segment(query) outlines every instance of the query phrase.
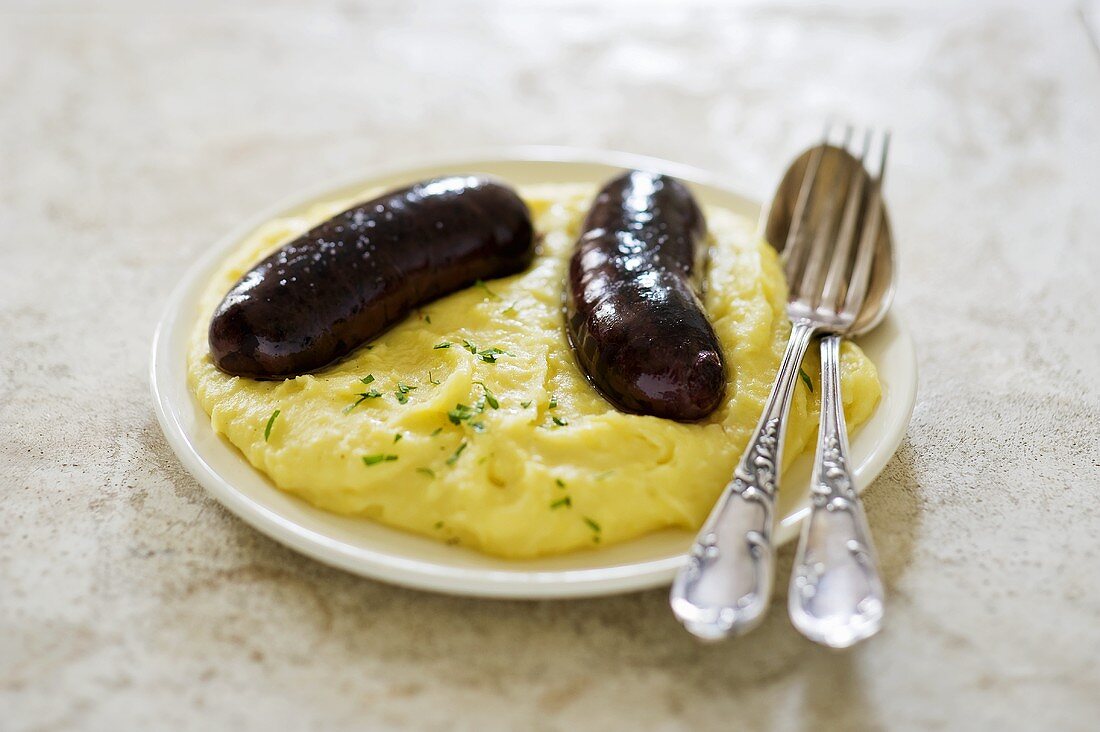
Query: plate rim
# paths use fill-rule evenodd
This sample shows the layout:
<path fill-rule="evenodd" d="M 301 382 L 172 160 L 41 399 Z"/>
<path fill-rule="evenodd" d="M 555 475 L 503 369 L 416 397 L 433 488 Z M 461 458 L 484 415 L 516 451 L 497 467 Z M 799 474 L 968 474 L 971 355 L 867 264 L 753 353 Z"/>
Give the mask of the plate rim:
<path fill-rule="evenodd" d="M 506 570 L 457 568 L 351 545 L 300 524 L 240 492 L 202 456 L 179 418 L 162 373 L 170 356 L 170 333 L 176 332 L 181 307 L 205 276 L 240 240 L 265 222 L 345 189 L 428 167 L 495 165 L 515 163 L 597 165 L 627 168 L 652 168 L 722 192 L 765 214 L 766 206 L 722 182 L 717 174 L 682 163 L 621 151 L 557 146 L 525 145 L 467 152 L 443 157 L 415 158 L 308 187 L 280 199 L 223 235 L 186 269 L 167 298 L 153 335 L 148 374 L 157 420 L 173 452 L 198 483 L 233 514 L 268 537 L 318 561 L 358 575 L 414 589 L 485 598 L 534 599 L 587 597 L 642 590 L 669 584 L 687 554 L 596 568 L 552 570 Z M 892 386 L 899 389 L 904 419 L 899 419 L 886 444 L 870 454 L 858 473 L 859 485 L 866 488 L 888 464 L 903 440 L 914 409 L 918 377 L 915 348 L 908 330 L 893 308 L 876 330 L 892 327 L 912 377 Z M 794 538 L 805 508 L 776 525 L 776 546 Z"/>

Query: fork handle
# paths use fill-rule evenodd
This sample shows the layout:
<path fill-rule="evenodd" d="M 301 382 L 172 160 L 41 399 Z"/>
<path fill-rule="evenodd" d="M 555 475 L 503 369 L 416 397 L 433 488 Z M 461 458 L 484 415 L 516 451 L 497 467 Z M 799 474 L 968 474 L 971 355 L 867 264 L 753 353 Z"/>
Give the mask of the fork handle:
<path fill-rule="evenodd" d="M 687 562 L 679 570 L 672 585 L 670 603 L 675 614 L 689 632 L 705 640 L 715 640 L 748 632 L 762 620 L 767 609 L 774 581 L 775 554 L 772 537 L 786 419 L 802 360 L 817 326 L 806 320 L 796 320 L 780 366 L 759 423 L 739 464 L 692 546 Z"/>
<path fill-rule="evenodd" d="M 840 391 L 840 336 L 830 335 L 821 339 L 822 399 L 818 444 L 812 479 L 810 515 L 803 521 L 800 541 L 792 574 L 788 602 L 791 621 L 803 635 L 826 646 L 844 648 L 872 635 L 880 629 L 884 608 L 884 591 L 866 518 L 849 469 L 847 436 Z"/>

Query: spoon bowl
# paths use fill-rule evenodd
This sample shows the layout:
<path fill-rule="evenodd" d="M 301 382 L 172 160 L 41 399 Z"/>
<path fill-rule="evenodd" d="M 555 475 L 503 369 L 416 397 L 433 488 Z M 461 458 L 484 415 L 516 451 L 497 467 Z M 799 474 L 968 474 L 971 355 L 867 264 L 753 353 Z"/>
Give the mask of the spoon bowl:
<path fill-rule="evenodd" d="M 764 237 L 771 246 L 783 255 L 806 171 L 817 150 L 821 150 L 819 176 L 847 181 L 853 180 L 855 172 L 862 163 L 845 149 L 827 144 L 808 148 L 791 164 L 780 181 L 774 197 L 762 216 Z M 879 324 L 891 306 L 896 288 L 896 269 L 893 251 L 892 231 L 884 202 L 880 202 L 881 220 L 871 271 L 867 294 L 854 323 L 846 332 L 847 337 L 868 332 Z M 825 186 L 814 188 L 807 211 L 811 219 L 806 223 L 812 231 L 819 228 L 821 218 L 828 215 L 827 197 L 833 193 Z"/>

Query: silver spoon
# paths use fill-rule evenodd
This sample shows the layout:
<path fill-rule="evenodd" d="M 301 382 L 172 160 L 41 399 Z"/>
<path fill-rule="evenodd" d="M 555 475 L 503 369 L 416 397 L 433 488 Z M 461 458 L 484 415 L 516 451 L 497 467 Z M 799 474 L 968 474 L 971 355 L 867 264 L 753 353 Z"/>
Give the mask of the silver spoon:
<path fill-rule="evenodd" d="M 825 156 L 847 181 L 846 204 L 837 232 L 833 263 L 851 261 L 851 273 L 842 267 L 830 266 L 817 308 L 832 311 L 832 325 L 821 340 L 821 418 L 812 482 L 810 515 L 804 520 L 788 596 L 789 615 L 796 628 L 811 640 L 835 648 L 845 648 L 878 632 L 884 613 L 884 591 L 867 522 L 849 467 L 847 434 L 840 391 L 840 339 L 865 333 L 877 325 L 888 311 L 896 286 L 891 232 L 880 190 L 889 147 L 889 133 L 877 137 L 867 132 L 858 158 L 839 148 L 829 147 Z M 766 239 L 783 252 L 801 182 L 815 152 L 811 149 L 792 164 L 780 185 L 765 224 Z M 858 236 L 859 244 L 854 260 L 849 253 Z M 873 170 L 863 167 L 869 161 Z"/>

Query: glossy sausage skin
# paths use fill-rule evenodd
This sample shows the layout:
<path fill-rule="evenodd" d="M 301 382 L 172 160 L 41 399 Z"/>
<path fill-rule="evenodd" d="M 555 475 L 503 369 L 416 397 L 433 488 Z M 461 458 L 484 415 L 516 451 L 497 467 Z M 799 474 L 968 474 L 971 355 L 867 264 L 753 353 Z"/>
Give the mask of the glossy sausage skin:
<path fill-rule="evenodd" d="M 696 421 L 710 414 L 722 401 L 726 381 L 725 366 L 719 342 L 701 304 L 700 291 L 706 252 L 704 216 L 689 190 L 675 178 L 633 170 L 609 182 L 599 193 L 587 216 L 570 263 L 566 299 L 566 328 L 579 364 L 602 394 L 620 410 L 684 421 Z"/>
<path fill-rule="evenodd" d="M 247 272 L 231 289 L 213 315 L 209 331 L 209 343 L 215 364 L 229 374 L 264 379 L 284 378 L 316 370 L 344 356 L 408 314 L 416 306 L 473 284 L 477 280 L 510 275 L 527 267 L 534 254 L 533 229 L 527 207 L 512 189 L 482 177 L 456 176 L 427 181 L 377 197 L 333 217 L 276 251 Z"/>

